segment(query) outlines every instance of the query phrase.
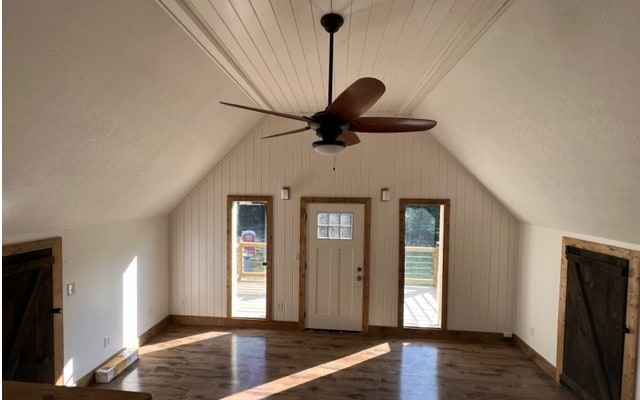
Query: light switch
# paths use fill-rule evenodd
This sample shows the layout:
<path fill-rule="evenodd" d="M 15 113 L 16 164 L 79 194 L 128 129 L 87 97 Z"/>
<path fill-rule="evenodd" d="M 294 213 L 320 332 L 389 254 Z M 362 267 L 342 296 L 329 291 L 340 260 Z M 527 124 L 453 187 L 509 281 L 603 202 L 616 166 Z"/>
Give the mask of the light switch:
<path fill-rule="evenodd" d="M 67 296 L 70 296 L 75 294 L 76 290 L 76 286 L 75 282 L 74 282 L 67 285 Z"/>

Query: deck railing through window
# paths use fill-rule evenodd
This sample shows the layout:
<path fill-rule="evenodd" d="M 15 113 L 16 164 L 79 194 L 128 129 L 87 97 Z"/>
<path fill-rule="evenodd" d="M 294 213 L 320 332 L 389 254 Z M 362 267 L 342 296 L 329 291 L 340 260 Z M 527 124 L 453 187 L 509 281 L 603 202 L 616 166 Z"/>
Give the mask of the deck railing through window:
<path fill-rule="evenodd" d="M 438 269 L 438 247 L 405 246 L 405 284 L 412 285 L 434 285 L 437 283 Z"/>
<path fill-rule="evenodd" d="M 266 247 L 267 243 L 263 242 L 248 242 L 238 241 L 236 250 L 237 270 L 237 280 L 252 280 L 261 281 L 265 279 L 266 273 L 266 267 L 265 263 L 266 257 Z"/>

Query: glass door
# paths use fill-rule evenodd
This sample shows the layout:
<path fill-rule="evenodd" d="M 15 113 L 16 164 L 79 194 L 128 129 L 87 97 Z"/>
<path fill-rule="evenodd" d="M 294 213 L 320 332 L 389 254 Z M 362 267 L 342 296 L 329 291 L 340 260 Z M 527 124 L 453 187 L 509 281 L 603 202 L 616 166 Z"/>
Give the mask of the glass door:
<path fill-rule="evenodd" d="M 441 200 L 401 199 L 400 204 L 401 224 L 400 228 L 401 240 L 400 253 L 401 265 L 400 275 L 401 279 L 399 320 L 401 327 L 412 328 L 442 328 L 444 324 L 444 310 L 446 295 L 446 268 L 447 252 L 446 231 L 448 216 L 448 200 Z"/>
<path fill-rule="evenodd" d="M 228 276 L 229 302 L 228 311 L 231 318 L 270 319 L 271 266 L 269 249 L 271 234 L 271 197 L 239 196 L 230 196 L 228 201 L 229 243 L 228 257 L 229 263 Z"/>

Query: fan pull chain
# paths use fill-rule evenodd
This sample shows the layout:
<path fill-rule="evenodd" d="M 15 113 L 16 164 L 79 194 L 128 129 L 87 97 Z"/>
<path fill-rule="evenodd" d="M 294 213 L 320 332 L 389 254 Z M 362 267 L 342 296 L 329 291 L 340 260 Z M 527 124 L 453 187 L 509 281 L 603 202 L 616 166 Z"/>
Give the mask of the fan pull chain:
<path fill-rule="evenodd" d="M 335 162 L 336 164 L 336 157 L 334 154 L 333 159 L 333 171 L 336 171 Z"/>

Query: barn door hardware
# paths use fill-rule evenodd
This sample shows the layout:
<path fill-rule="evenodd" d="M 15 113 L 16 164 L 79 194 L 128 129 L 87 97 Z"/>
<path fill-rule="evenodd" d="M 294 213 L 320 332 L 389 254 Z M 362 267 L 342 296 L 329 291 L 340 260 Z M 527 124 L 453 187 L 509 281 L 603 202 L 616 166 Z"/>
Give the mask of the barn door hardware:
<path fill-rule="evenodd" d="M 623 333 L 628 334 L 630 333 L 630 329 L 628 327 L 620 325 L 617 325 L 619 326 L 615 326 L 620 329 Z"/>

